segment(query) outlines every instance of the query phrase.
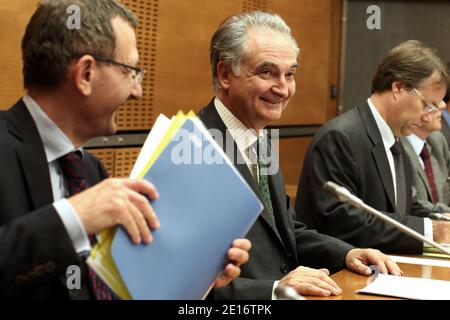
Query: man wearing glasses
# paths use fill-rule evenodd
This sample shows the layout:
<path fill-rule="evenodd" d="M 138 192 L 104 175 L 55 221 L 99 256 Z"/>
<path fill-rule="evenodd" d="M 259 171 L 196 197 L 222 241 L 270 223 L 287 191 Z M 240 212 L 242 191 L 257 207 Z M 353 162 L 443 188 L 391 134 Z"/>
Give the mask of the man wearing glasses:
<path fill-rule="evenodd" d="M 0 298 L 23 299 L 112 299 L 112 294 L 94 273 L 86 267 L 82 257 L 95 241 L 95 234 L 105 229 L 119 225 L 125 228 L 134 244 L 152 242 L 151 230 L 159 227 L 158 219 L 146 197 L 155 199 L 159 196 L 153 185 L 143 180 L 123 179 L 109 179 L 101 162 L 81 147 L 85 142 L 94 137 L 114 134 L 118 128 L 115 121 L 117 109 L 128 100 L 139 98 L 142 93 L 141 82 L 145 71 L 137 67 L 139 59 L 134 28 L 138 25 L 136 17 L 124 7 L 113 0 L 77 0 L 82 21 L 80 29 L 67 28 L 67 8 L 73 4 L 73 0 L 49 0 L 41 2 L 28 24 L 22 43 L 24 84 L 27 91 L 24 97 L 8 110 L 0 112 Z M 228 252 L 229 263 L 221 276 L 216 279 L 215 286 L 224 286 L 240 274 L 240 265 L 248 260 L 249 240 L 235 240 Z M 69 288 L 64 277 L 68 267 L 78 264 L 84 273 L 80 288 Z"/>
<path fill-rule="evenodd" d="M 420 125 L 412 130 L 412 134 L 400 139 L 411 162 L 413 168 L 412 173 L 413 197 L 432 212 L 437 213 L 450 213 L 450 188 L 447 180 L 448 180 L 450 169 L 450 154 L 448 150 L 448 146 L 445 138 L 441 131 L 442 111 L 446 106 L 444 102 L 436 105 L 427 101 L 419 91 L 414 89 L 428 107 L 429 112 L 422 116 Z"/>
<path fill-rule="evenodd" d="M 423 244 L 393 227 L 361 210 L 340 202 L 321 187 L 327 181 L 332 181 L 345 187 L 369 205 L 434 240 L 448 243 L 450 239 L 450 222 L 432 221 L 428 217 L 430 211 L 412 198 L 411 185 L 411 165 L 398 138 L 410 134 L 421 124 L 421 119 L 425 114 L 434 112 L 442 103 L 448 84 L 448 75 L 445 66 L 435 52 L 418 41 L 410 40 L 401 44 L 389 51 L 378 67 L 372 82 L 372 94 L 365 102 L 326 124 L 317 132 L 310 145 L 305 158 L 296 200 L 297 218 L 318 231 L 337 237 L 358 247 L 370 247 L 391 253 L 408 253 L 417 254 L 423 252 Z"/>

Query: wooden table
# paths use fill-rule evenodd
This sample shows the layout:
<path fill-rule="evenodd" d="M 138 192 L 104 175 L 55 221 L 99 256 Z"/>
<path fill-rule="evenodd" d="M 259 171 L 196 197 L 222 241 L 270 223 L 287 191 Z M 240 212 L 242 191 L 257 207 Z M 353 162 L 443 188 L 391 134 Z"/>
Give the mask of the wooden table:
<path fill-rule="evenodd" d="M 367 285 L 368 277 L 357 274 L 347 269 L 346 269 L 330 276 L 339 286 L 343 292 L 340 296 L 326 297 L 305 297 L 309 300 L 391 300 L 396 298 L 355 293 L 355 291 L 364 287 Z M 404 272 L 404 276 L 422 278 L 442 280 L 450 281 L 450 268 L 432 266 L 398 263 L 400 267 Z M 414 257 L 420 258 L 423 256 L 415 256 Z"/>

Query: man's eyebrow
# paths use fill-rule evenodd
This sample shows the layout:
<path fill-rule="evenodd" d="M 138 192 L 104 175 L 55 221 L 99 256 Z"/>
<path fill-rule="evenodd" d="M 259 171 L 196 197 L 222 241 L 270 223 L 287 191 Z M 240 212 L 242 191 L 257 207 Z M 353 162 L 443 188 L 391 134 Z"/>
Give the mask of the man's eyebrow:
<path fill-rule="evenodd" d="M 259 69 L 270 68 L 274 68 L 278 69 L 278 65 L 274 64 L 276 63 L 268 62 L 264 62 L 258 66 L 257 67 L 258 71 Z M 297 68 L 299 67 L 299 64 L 297 62 L 290 67 L 290 69 Z"/>
<path fill-rule="evenodd" d="M 277 68 L 277 65 L 271 62 L 267 62 L 267 61 L 257 66 L 257 69 L 272 68 Z"/>

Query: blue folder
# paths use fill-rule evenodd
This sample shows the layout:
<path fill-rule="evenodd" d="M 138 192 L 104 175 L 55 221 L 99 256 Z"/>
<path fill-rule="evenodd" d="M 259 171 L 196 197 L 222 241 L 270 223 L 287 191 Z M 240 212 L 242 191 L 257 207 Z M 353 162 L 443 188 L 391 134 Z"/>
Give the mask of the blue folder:
<path fill-rule="evenodd" d="M 224 267 L 227 260 L 226 253 L 234 239 L 244 237 L 263 209 L 263 205 L 232 164 L 225 161 L 225 154 L 218 152 L 219 145 L 211 143 L 199 129 L 197 123 L 189 118 L 178 131 L 143 178 L 155 185 L 160 197 L 151 203 L 160 221 L 160 229 L 153 231 L 154 241 L 150 244 L 133 245 L 123 228 L 118 229 L 111 247 L 111 253 L 124 282 L 133 299 L 165 299 L 181 300 L 202 299 L 207 293 L 217 275 Z M 215 161 L 211 164 L 211 155 Z M 206 158 L 199 161 L 202 156 Z"/>

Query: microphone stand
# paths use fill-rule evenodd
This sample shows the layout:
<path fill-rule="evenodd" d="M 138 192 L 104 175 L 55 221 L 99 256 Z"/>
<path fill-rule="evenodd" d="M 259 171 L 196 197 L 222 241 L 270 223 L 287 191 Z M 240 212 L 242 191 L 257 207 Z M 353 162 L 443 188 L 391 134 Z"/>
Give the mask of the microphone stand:
<path fill-rule="evenodd" d="M 340 186 L 333 182 L 329 181 L 323 184 L 323 188 L 337 197 L 339 201 L 349 203 L 355 207 L 363 210 L 392 225 L 405 233 L 418 240 L 426 243 L 432 246 L 437 248 L 446 254 L 450 254 L 450 249 L 446 248 L 440 244 L 423 236 L 423 235 L 408 227 L 368 205 L 364 203 L 361 199 L 352 194 L 344 187 Z"/>

